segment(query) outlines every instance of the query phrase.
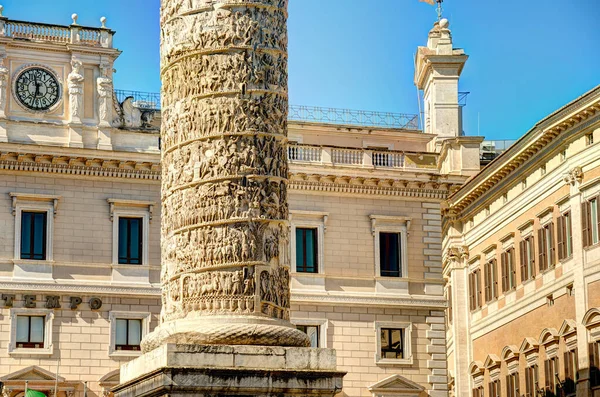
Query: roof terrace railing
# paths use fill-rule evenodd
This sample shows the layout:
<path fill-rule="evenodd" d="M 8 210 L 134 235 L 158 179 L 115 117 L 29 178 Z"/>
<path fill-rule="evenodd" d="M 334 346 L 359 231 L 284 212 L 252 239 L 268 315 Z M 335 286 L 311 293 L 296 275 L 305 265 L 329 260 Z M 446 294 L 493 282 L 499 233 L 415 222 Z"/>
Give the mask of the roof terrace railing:
<path fill-rule="evenodd" d="M 310 121 L 334 124 L 341 124 L 378 127 L 395 128 L 413 130 L 419 130 L 418 114 L 407 114 L 383 112 L 330 108 L 307 106 L 290 105 L 288 119 L 296 121 Z"/>
<path fill-rule="evenodd" d="M 97 47 L 112 48 L 113 44 L 113 36 L 115 32 L 105 27 L 106 18 L 101 18 L 102 27 L 98 28 L 81 26 L 76 23 L 77 15 L 73 14 L 73 24 L 69 25 L 59 25 L 12 20 L 2 16 L 0 8 L 0 37 L 7 37 L 22 40 L 50 42 L 66 44 L 77 44 Z"/>
<path fill-rule="evenodd" d="M 393 128 L 419 131 L 419 126 L 418 115 L 383 112 L 366 111 L 308 106 L 290 105 L 289 107 L 288 120 L 295 121 L 316 122 L 332 124 L 341 124 L 370 127 L 376 127 Z M 123 102 L 128 97 L 133 97 L 134 104 L 140 108 L 153 109 L 160 109 L 160 93 L 156 93 L 125 90 L 115 90 L 116 97 L 119 102 Z"/>

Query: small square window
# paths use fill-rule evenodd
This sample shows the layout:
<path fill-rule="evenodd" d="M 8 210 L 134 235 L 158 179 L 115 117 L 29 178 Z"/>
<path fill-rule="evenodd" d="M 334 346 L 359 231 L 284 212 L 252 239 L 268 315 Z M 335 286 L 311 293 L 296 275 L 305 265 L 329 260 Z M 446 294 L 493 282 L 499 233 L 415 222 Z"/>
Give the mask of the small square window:
<path fill-rule="evenodd" d="M 296 271 L 306 273 L 318 273 L 318 230 L 315 228 L 302 228 L 296 227 Z"/>
<path fill-rule="evenodd" d="M 119 217 L 118 256 L 118 264 L 142 264 L 143 240 L 143 219 L 139 218 Z"/>
<path fill-rule="evenodd" d="M 381 358 L 386 359 L 404 359 L 404 334 L 405 330 L 402 328 L 381 328 L 380 332 L 381 344 Z"/>
<path fill-rule="evenodd" d="M 310 340 L 312 348 L 316 348 L 320 347 L 320 340 L 319 333 L 320 335 L 320 330 L 318 325 L 296 325 L 297 329 L 307 334 Z"/>
<path fill-rule="evenodd" d="M 51 309 L 31 308 L 13 308 L 9 310 L 11 320 L 8 353 L 13 356 L 22 355 L 51 356 L 53 352 L 52 333 L 54 313 Z"/>
<path fill-rule="evenodd" d="M 115 348 L 117 350 L 122 350 L 139 351 L 142 337 L 142 319 L 116 319 L 116 325 Z"/>
<path fill-rule="evenodd" d="M 411 323 L 381 322 L 375 322 L 375 326 L 377 338 L 377 350 L 375 360 L 377 364 L 384 365 L 404 365 L 413 363 L 413 359 L 411 351 Z"/>
<path fill-rule="evenodd" d="M 508 202 L 508 195 L 509 194 L 505 193 L 503 195 L 503 202 L 504 204 Z"/>
<path fill-rule="evenodd" d="M 400 233 L 386 232 L 380 232 L 379 235 L 380 261 L 380 275 L 383 277 L 402 277 L 400 264 L 401 252 Z"/>
<path fill-rule="evenodd" d="M 46 260 L 47 217 L 47 212 L 39 212 L 21 211 L 21 242 L 20 259 L 42 260 Z"/>
<path fill-rule="evenodd" d="M 109 314 L 110 332 L 109 356 L 139 356 L 141 353 L 141 342 L 146 335 L 150 332 L 150 322 L 151 314 L 140 312 L 112 311 Z"/>
<path fill-rule="evenodd" d="M 547 170 L 546 169 L 546 165 L 543 165 L 540 167 L 540 171 L 542 176 L 545 175 Z"/>
<path fill-rule="evenodd" d="M 523 181 L 522 179 L 521 186 L 521 187 L 523 190 L 527 188 L 527 181 L 525 178 Z"/>
<path fill-rule="evenodd" d="M 567 156 L 567 152 L 566 149 L 563 149 L 560 153 L 560 158 L 561 162 L 566 160 Z"/>
<path fill-rule="evenodd" d="M 587 134 L 586 135 L 586 145 L 592 145 L 594 142 L 594 138 L 593 133 L 589 133 Z"/>
<path fill-rule="evenodd" d="M 488 216 L 490 215 L 491 211 L 489 206 L 488 205 L 485 209 L 485 215 Z"/>
<path fill-rule="evenodd" d="M 42 349 L 44 348 L 45 326 L 45 316 L 35 316 L 17 315 L 16 338 L 16 348 L 31 348 Z"/>

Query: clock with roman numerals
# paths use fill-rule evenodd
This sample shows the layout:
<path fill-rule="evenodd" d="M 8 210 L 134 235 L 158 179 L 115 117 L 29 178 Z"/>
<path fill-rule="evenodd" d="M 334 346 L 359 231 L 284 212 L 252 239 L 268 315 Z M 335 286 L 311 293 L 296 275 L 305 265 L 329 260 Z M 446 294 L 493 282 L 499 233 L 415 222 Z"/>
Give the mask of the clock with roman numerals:
<path fill-rule="evenodd" d="M 50 110 L 53 106 L 57 104 L 61 96 L 61 87 L 54 73 L 47 69 L 36 66 L 27 68 L 19 73 L 15 81 L 14 92 L 16 99 L 25 107 L 30 110 L 38 112 L 42 112 Z"/>

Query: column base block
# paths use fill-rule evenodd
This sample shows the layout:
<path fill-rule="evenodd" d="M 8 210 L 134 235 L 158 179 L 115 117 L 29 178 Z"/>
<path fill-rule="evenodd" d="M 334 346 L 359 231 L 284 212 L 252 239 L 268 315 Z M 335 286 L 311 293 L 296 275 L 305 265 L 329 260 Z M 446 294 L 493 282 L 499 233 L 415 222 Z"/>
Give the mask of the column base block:
<path fill-rule="evenodd" d="M 336 350 L 294 347 L 248 346 L 206 345 L 186 345 L 166 344 L 121 366 L 121 384 L 112 389 L 115 397 L 145 396 L 149 397 L 168 396 L 172 397 L 183 396 L 256 396 L 263 397 L 272 396 L 285 397 L 334 395 L 342 390 L 342 379 L 345 373 L 336 370 Z"/>

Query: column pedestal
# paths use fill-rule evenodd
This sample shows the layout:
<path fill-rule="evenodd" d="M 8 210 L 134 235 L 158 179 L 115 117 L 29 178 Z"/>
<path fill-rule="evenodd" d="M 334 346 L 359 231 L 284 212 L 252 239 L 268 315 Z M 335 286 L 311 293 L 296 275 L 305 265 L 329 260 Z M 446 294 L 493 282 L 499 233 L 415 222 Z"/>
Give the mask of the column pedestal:
<path fill-rule="evenodd" d="M 150 396 L 154 397 L 163 396 L 175 397 L 182 396 L 248 396 L 259 397 L 276 396 L 280 397 L 305 396 L 333 396 L 342 390 L 342 378 L 346 373 L 337 371 L 335 350 L 291 347 L 189 345 L 166 344 L 122 366 L 121 371 L 121 384 L 112 390 L 116 397 Z"/>

